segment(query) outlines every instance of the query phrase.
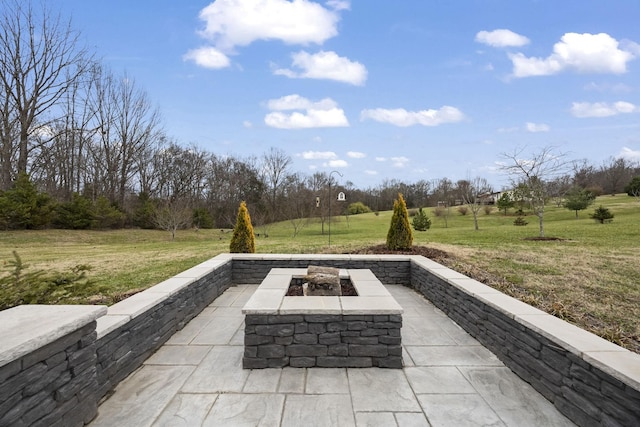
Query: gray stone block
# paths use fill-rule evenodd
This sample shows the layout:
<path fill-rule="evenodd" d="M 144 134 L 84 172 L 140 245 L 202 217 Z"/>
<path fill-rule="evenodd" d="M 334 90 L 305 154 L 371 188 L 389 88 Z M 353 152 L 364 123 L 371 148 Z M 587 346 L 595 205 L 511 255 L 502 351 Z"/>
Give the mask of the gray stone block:
<path fill-rule="evenodd" d="M 281 345 L 271 344 L 267 344 L 258 346 L 257 357 L 260 358 L 281 358 L 285 356 L 285 347 Z"/>
<path fill-rule="evenodd" d="M 272 336 L 268 335 L 245 334 L 244 341 L 244 346 L 255 346 L 265 344 L 270 344 L 274 342 L 274 338 Z"/>
<path fill-rule="evenodd" d="M 355 345 L 376 345 L 379 343 L 378 338 L 379 337 L 342 337 L 342 342 Z"/>
<path fill-rule="evenodd" d="M 349 344 L 349 356 L 358 357 L 362 356 L 375 357 L 388 357 L 388 346 L 384 345 L 367 345 L 353 344 Z"/>
<path fill-rule="evenodd" d="M 379 343 L 389 345 L 401 345 L 401 337 L 394 337 L 385 335 L 383 336 L 379 336 L 378 339 Z"/>
<path fill-rule="evenodd" d="M 320 334 L 327 332 L 327 325 L 324 323 L 307 323 L 308 327 L 307 328 L 309 333 Z"/>
<path fill-rule="evenodd" d="M 370 357 L 347 357 L 327 356 L 325 357 L 318 357 L 316 366 L 321 367 L 329 367 L 327 368 L 338 367 L 365 368 L 374 366 Z"/>
<path fill-rule="evenodd" d="M 273 325 L 256 325 L 256 335 L 281 336 L 290 336 L 294 334 L 294 324 L 275 324 Z"/>
<path fill-rule="evenodd" d="M 318 338 L 318 343 L 321 344 L 326 345 L 330 345 L 337 344 L 341 342 L 341 338 L 340 333 L 336 332 L 332 332 L 334 333 L 324 333 L 319 335 Z"/>
<path fill-rule="evenodd" d="M 401 369 L 403 368 L 403 362 L 401 356 L 390 356 L 382 358 L 375 358 L 374 360 L 375 366 L 382 368 L 386 368 Z"/>
<path fill-rule="evenodd" d="M 316 358 L 314 357 L 290 357 L 289 362 L 289 366 L 294 367 L 301 368 L 312 367 L 316 366 Z"/>
<path fill-rule="evenodd" d="M 306 333 L 304 334 L 295 334 L 293 337 L 293 342 L 296 344 L 317 344 L 318 342 L 318 335 L 316 334 Z"/>
<path fill-rule="evenodd" d="M 347 331 L 348 327 L 348 326 L 347 322 L 329 322 L 331 323 L 327 323 L 326 328 L 327 332 Z"/>
<path fill-rule="evenodd" d="M 289 345 L 293 343 L 293 336 L 287 336 L 285 337 L 274 337 L 274 343 L 280 345 Z"/>
<path fill-rule="evenodd" d="M 263 369 L 268 367 L 268 363 L 266 359 L 258 358 L 252 358 L 244 357 L 243 360 L 243 368 L 246 369 Z"/>
<path fill-rule="evenodd" d="M 348 344 L 336 344 L 334 345 L 329 345 L 328 348 L 328 356 L 341 356 L 345 357 L 349 355 L 349 349 Z"/>
<path fill-rule="evenodd" d="M 327 346 L 321 345 L 292 344 L 286 348 L 286 355 L 291 357 L 310 356 L 327 356 Z"/>

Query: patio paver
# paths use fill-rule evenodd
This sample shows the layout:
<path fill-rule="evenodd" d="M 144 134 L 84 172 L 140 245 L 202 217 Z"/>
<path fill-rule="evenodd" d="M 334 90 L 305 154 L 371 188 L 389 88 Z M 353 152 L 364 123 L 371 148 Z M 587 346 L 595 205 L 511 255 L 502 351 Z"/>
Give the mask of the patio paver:
<path fill-rule="evenodd" d="M 297 426 L 519 426 L 574 426 L 554 406 L 502 364 L 498 359 L 423 297 L 410 289 L 397 285 L 385 286 L 405 311 L 402 328 L 404 369 L 356 368 L 292 368 L 256 370 L 242 370 L 243 338 L 244 326 L 241 309 L 258 285 L 238 285 L 229 289 L 173 337 L 138 369 L 117 386 L 114 394 L 100 405 L 99 414 L 90 426 Z"/>

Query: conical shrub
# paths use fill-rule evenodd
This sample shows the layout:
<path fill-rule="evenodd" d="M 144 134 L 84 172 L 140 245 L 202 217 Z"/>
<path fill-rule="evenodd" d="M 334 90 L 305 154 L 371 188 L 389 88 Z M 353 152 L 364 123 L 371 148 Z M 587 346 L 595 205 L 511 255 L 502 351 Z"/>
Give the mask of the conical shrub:
<path fill-rule="evenodd" d="M 398 199 L 394 200 L 394 207 L 390 227 L 388 231 L 386 244 L 389 250 L 404 250 L 412 248 L 413 236 L 408 217 L 408 213 L 405 201 L 401 193 L 398 194 Z"/>
<path fill-rule="evenodd" d="M 230 245 L 230 253 L 255 253 L 255 237 L 249 213 L 245 202 L 242 201 L 238 210 L 237 218 Z"/>

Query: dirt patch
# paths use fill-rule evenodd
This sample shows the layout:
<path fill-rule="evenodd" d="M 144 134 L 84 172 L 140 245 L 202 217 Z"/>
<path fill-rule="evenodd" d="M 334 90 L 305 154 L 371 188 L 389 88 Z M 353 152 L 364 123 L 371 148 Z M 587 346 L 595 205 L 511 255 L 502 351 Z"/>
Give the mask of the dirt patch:
<path fill-rule="evenodd" d="M 539 236 L 535 237 L 527 237 L 522 240 L 531 241 L 565 241 L 566 239 L 555 237 L 542 237 Z"/>

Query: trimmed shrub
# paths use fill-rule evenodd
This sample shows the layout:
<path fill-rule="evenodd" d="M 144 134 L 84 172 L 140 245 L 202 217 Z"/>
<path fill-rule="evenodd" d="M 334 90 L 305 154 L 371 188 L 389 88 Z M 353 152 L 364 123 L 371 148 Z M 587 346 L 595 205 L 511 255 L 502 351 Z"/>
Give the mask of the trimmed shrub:
<path fill-rule="evenodd" d="M 230 245 L 230 253 L 255 253 L 255 237 L 249 213 L 245 202 L 242 201 L 238 210 L 237 218 Z"/>
<path fill-rule="evenodd" d="M 394 200 L 394 207 L 390 227 L 388 231 L 386 243 L 389 250 L 399 250 L 410 249 L 412 245 L 413 237 L 412 231 L 409 223 L 407 207 L 403 197 L 399 192 L 397 200 Z"/>

